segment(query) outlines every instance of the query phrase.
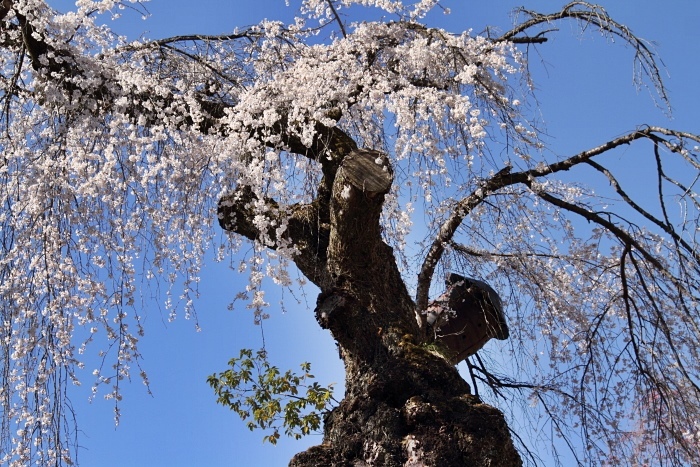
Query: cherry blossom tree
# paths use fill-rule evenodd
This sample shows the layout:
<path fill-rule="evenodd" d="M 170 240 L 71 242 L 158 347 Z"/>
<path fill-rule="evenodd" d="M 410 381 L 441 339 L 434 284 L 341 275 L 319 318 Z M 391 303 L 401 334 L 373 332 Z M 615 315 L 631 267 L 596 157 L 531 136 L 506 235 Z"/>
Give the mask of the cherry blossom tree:
<path fill-rule="evenodd" d="M 290 465 L 518 465 L 539 459 L 520 432 L 509 430 L 504 414 L 530 402 L 535 425 L 542 416 L 579 464 L 691 464 L 700 460 L 700 405 L 698 203 L 695 185 L 699 172 L 699 135 L 655 126 L 640 126 L 574 154 L 555 157 L 544 144 L 528 70 L 528 54 L 537 46 L 543 49 L 559 23 L 568 21 L 626 44 L 632 49 L 638 85 L 651 87 L 661 107 L 668 103 L 659 63 L 651 46 L 594 4 L 576 1 L 549 15 L 523 10 L 514 29 L 500 34 L 454 33 L 425 24 L 426 13 L 442 6 L 435 0 L 304 0 L 293 24 L 269 21 L 221 36 L 192 35 L 128 42 L 102 24 L 105 16 L 140 4 L 113 0 L 78 0 L 74 11 L 59 13 L 42 0 L 0 1 L 1 103 L 0 322 L 2 364 L 0 392 L 0 462 L 15 465 L 70 465 L 78 442 L 65 386 L 78 383 L 85 348 L 101 348 L 102 366 L 94 371 L 93 391 L 119 402 L 121 384 L 138 373 L 148 385 L 137 345 L 144 334 L 138 306 L 142 284 L 159 284 L 168 312 L 194 316 L 193 302 L 204 251 L 217 247 L 222 255 L 252 247 L 238 269 L 249 278 L 237 298 L 246 299 L 256 321 L 267 318 L 264 278 L 286 288 L 310 282 L 320 288 L 315 315 L 320 326 L 332 332 L 347 373 L 344 399 L 324 417 L 324 443 L 295 456 Z M 500 294 L 510 330 L 501 361 L 469 356 L 470 381 L 465 381 L 440 350 L 425 312 L 451 269 L 488 282 Z M 620 180 L 617 148 L 633 147 L 634 157 L 651 159 L 656 171 L 652 197 L 638 195 Z M 605 197 L 564 175 L 589 170 L 611 187 Z M 362 8 L 381 11 L 385 19 L 357 22 L 344 14 Z M 217 242 L 218 224 L 229 233 L 226 243 Z"/>

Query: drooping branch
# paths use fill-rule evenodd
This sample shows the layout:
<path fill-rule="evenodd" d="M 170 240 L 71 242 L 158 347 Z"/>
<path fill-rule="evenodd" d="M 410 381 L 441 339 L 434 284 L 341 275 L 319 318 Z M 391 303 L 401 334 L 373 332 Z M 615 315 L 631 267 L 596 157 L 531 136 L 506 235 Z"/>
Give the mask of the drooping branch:
<path fill-rule="evenodd" d="M 182 96 L 180 91 L 173 86 L 165 94 L 148 89 L 125 89 L 113 77 L 113 71 L 105 67 L 99 71 L 96 79 L 94 71 L 88 74 L 68 44 L 59 50 L 47 40 L 42 32 L 37 30 L 25 15 L 14 12 L 22 32 L 23 47 L 29 57 L 33 69 L 41 72 L 72 96 L 77 89 L 82 99 L 88 98 L 100 102 L 100 112 L 109 113 L 116 102 L 125 96 L 129 102 L 127 108 L 119 109 L 131 115 L 135 122 L 145 126 L 160 125 L 162 120 L 161 110 L 174 108 L 185 109 L 183 122 L 206 134 L 213 130 L 225 134 L 230 130 L 220 125 L 220 121 L 237 103 L 209 95 L 206 90 L 194 91 L 194 104 Z M 256 128 L 249 128 L 251 137 L 260 139 L 264 144 L 277 148 L 281 144 L 285 150 L 322 162 L 327 190 L 332 184 L 333 176 L 343 156 L 357 148 L 356 142 L 340 129 L 317 122 L 313 123 L 315 135 L 311 144 L 304 143 L 299 135 L 287 131 L 289 124 L 285 109 L 277 109 L 281 118 L 265 130 L 279 136 L 279 142 L 272 143 L 261 135 L 256 135 Z M 235 34 L 213 35 L 182 35 L 151 41 L 143 44 L 129 45 L 115 49 L 116 54 L 147 50 L 178 54 L 191 62 L 196 63 L 223 81 L 235 85 L 241 85 L 238 79 L 232 78 L 206 60 L 175 46 L 184 42 L 198 43 L 243 41 L 254 42 L 265 35 L 255 30 L 249 29 Z M 12 0 L 4 0 L 0 14 L 6 16 L 13 7 Z M 336 121 L 343 116 L 337 109 L 331 109 L 326 117 Z M 84 83 L 90 82 L 89 89 Z"/>
<path fill-rule="evenodd" d="M 125 89 L 114 77 L 115 73 L 101 61 L 91 62 L 101 67 L 98 71 L 85 69 L 85 60 L 75 52 L 69 43 L 54 44 L 46 37 L 46 33 L 37 29 L 30 18 L 15 8 L 13 0 L 4 0 L 0 13 L 4 18 L 13 9 L 17 23 L 10 23 L 8 27 L 17 27 L 21 33 L 21 43 L 6 43 L 1 46 L 19 50 L 19 54 L 28 56 L 32 69 L 41 74 L 69 96 L 97 102 L 100 113 L 108 113 L 114 109 L 115 103 L 125 96 L 131 104 L 119 110 L 128 112 L 142 126 L 158 125 L 163 122 L 159 110 L 175 107 L 186 110 L 182 116 L 185 123 L 199 129 L 203 133 L 207 133 L 214 128 L 218 128 L 218 121 L 233 104 L 222 99 L 213 99 L 204 92 L 194 92 L 197 109 L 174 88 L 165 94 L 148 89 Z M 137 50 L 168 50 L 175 53 L 179 53 L 189 60 L 197 63 L 222 80 L 232 82 L 231 78 L 207 63 L 171 45 L 185 40 L 218 41 L 256 38 L 253 31 L 244 32 L 225 36 L 182 36 L 154 41 L 137 46 L 131 45 L 116 49 L 115 54 L 126 53 Z M 81 109 L 90 109 L 90 105 L 81 105 Z"/>
<path fill-rule="evenodd" d="M 114 109 L 115 103 L 125 96 L 131 103 L 125 110 L 137 121 L 146 126 L 163 123 L 159 110 L 171 107 L 176 103 L 188 110 L 184 116 L 185 123 L 197 127 L 204 133 L 217 126 L 217 122 L 224 114 L 224 109 L 231 104 L 221 101 L 214 102 L 201 92 L 197 101 L 199 108 L 193 109 L 191 104 L 179 98 L 174 89 L 168 94 L 157 93 L 150 89 L 124 89 L 114 78 L 114 71 L 98 62 L 92 62 L 102 67 L 97 71 L 84 69 L 85 61 L 67 44 L 62 44 L 58 47 L 46 38 L 44 32 L 37 30 L 30 19 L 19 11 L 15 10 L 15 17 L 21 34 L 22 44 L 7 44 L 3 46 L 17 48 L 21 54 L 28 56 L 32 69 L 54 84 L 58 88 L 64 90 L 68 96 L 98 102 L 97 108 L 103 113 L 108 113 Z M 14 6 L 10 0 L 6 0 L 2 5 L 7 8 L 0 12 L 6 15 Z M 89 109 L 96 106 L 80 105 L 80 109 Z M 198 118 L 195 122 L 194 114 L 198 114 Z"/>
<path fill-rule="evenodd" d="M 601 226 L 618 238 L 623 244 L 632 246 L 643 255 L 642 256 L 660 272 L 665 270 L 662 264 L 642 245 L 630 234 L 609 220 L 605 219 L 597 213 L 575 204 L 566 201 L 556 197 L 537 187 L 530 181 L 525 181 L 525 185 L 532 190 L 534 194 L 551 204 L 579 215 L 588 221 L 592 222 Z"/>
<path fill-rule="evenodd" d="M 526 171 L 511 174 L 509 168 L 502 170 L 485 182 L 476 190 L 456 204 L 447 220 L 443 222 L 436 237 L 433 241 L 423 262 L 418 278 L 418 282 L 416 302 L 418 312 L 422 312 L 428 304 L 428 293 L 434 271 L 444 252 L 445 246 L 452 238 L 466 216 L 488 196 L 500 189 L 519 183 L 525 183 L 529 180 L 545 176 L 563 170 L 568 170 L 572 167 L 595 156 L 621 145 L 626 144 L 636 139 L 647 136 L 649 129 L 628 134 L 590 150 L 582 152 L 565 160 Z"/>
<path fill-rule="evenodd" d="M 677 233 L 667 218 L 663 221 L 654 216 L 648 211 L 639 205 L 623 190 L 618 181 L 609 170 L 596 162 L 588 159 L 586 163 L 605 175 L 614 189 L 620 197 L 624 201 L 648 220 L 656 225 L 672 238 L 675 243 L 681 247 L 694 258 L 696 262 L 700 263 L 700 254 L 684 239 Z"/>
<path fill-rule="evenodd" d="M 648 42 L 634 35 L 628 27 L 613 20 L 602 6 L 582 1 L 573 1 L 563 7 L 558 13 L 544 14 L 522 8 L 515 11 L 526 15 L 529 19 L 519 24 L 496 39 L 495 42 L 509 41 L 519 43 L 536 43 L 543 42 L 541 33 L 533 37 L 518 35 L 538 26 L 551 24 L 564 19 L 571 19 L 580 23 L 583 30 L 590 24 L 603 33 L 620 38 L 635 50 L 635 63 L 639 68 L 639 74 L 635 76 L 635 83 L 641 84 L 641 75 L 646 75 L 666 107 L 670 108 L 668 95 L 661 75 L 661 71 L 654 52 L 650 48 Z"/>
<path fill-rule="evenodd" d="M 614 139 L 596 147 L 555 163 L 544 165 L 528 170 L 511 174 L 508 168 L 501 170 L 466 197 L 457 202 L 448 218 L 443 222 L 424 259 L 418 277 L 416 300 L 417 311 L 422 312 L 428 304 L 428 293 L 435 269 L 445 251 L 445 247 L 452 239 L 465 217 L 488 197 L 499 190 L 512 185 L 521 184 L 532 187 L 533 181 L 561 171 L 567 171 L 579 164 L 587 162 L 618 147 L 629 144 L 640 139 L 647 139 L 657 142 L 661 141 L 675 152 L 680 152 L 680 147 L 660 138 L 658 134 L 672 136 L 681 140 L 697 141 L 698 136 L 687 133 L 674 131 L 660 127 L 649 126 Z M 566 209 L 582 215 L 589 220 L 586 216 L 595 216 L 598 223 L 626 242 L 633 240 L 632 236 L 612 223 L 576 205 L 571 205 L 571 209 Z M 554 204 L 564 201 L 553 198 L 547 202 Z M 656 261 L 649 252 L 645 259 Z M 632 243 L 636 248 L 638 244 Z M 657 262 L 655 266 L 661 267 Z M 552 197 L 545 193 L 546 197 Z"/>
<path fill-rule="evenodd" d="M 673 426 L 677 421 L 678 413 L 697 406 L 697 399 L 700 394 L 700 390 L 691 370 L 686 369 L 688 364 L 692 365 L 692 357 L 687 357 L 687 348 L 683 349 L 685 343 L 673 335 L 667 311 L 660 308 L 657 302 L 658 288 L 654 274 L 644 274 L 642 270 L 645 264 L 638 261 L 629 245 L 625 245 L 620 262 L 620 276 L 627 328 L 628 341 L 632 346 L 638 381 L 644 381 L 648 387 L 645 391 L 653 394 L 657 400 L 651 407 L 639 408 L 648 412 L 649 422 L 656 425 L 654 429 L 676 439 L 679 447 L 692 459 L 695 455 L 696 446 L 689 438 L 677 436 L 674 432 L 679 428 Z M 655 349 L 664 347 L 664 356 L 671 364 L 659 365 L 656 359 L 642 358 L 650 344 Z M 673 367 L 682 377 L 683 384 L 688 392 L 685 396 L 679 394 L 677 383 L 663 374 L 668 367 Z M 626 257 L 638 279 L 642 294 L 637 300 L 631 290 L 630 279 L 627 273 Z M 643 338 L 646 326 L 653 328 L 651 340 Z M 697 324 L 693 316 L 686 322 L 698 333 Z M 645 311 L 649 311 L 649 317 L 644 316 Z M 666 417 L 671 423 L 662 422 Z M 645 276 L 652 282 L 646 283 Z"/>
<path fill-rule="evenodd" d="M 338 12 L 333 3 L 333 0 L 327 0 L 328 8 L 330 9 L 333 16 L 338 25 L 342 35 L 345 39 L 347 37 L 347 33 L 344 24 L 339 15 Z"/>
<path fill-rule="evenodd" d="M 649 274 L 652 278 L 655 275 L 666 278 L 677 290 L 679 298 L 689 292 L 687 285 L 683 283 L 683 279 L 674 273 L 657 258 L 653 254 L 651 250 L 646 247 L 635 237 L 609 220 L 605 219 L 597 213 L 587 209 L 582 206 L 571 203 L 556 197 L 538 188 L 533 188 L 531 184 L 526 183 L 538 197 L 553 205 L 578 215 L 591 222 L 601 226 L 618 239 L 625 249 L 630 251 L 628 255 L 637 270 L 641 285 L 648 297 L 651 308 L 656 311 L 659 323 L 664 321 L 663 314 L 659 309 L 654 296 L 644 283 L 639 265 L 631 253 L 636 250 L 644 260 L 644 263 L 654 272 Z M 697 333 L 697 326 L 693 320 L 692 314 L 687 307 L 686 300 L 681 300 L 679 305 L 690 318 L 690 322 Z M 673 340 L 670 335 L 666 335 L 668 345 L 674 347 Z M 621 281 L 626 282 L 625 276 L 622 274 Z"/>

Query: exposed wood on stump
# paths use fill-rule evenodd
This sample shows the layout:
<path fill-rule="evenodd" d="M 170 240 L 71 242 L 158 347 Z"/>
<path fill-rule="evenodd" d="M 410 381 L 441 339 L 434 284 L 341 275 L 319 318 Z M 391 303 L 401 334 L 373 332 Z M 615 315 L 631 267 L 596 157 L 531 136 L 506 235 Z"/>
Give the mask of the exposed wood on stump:
<path fill-rule="evenodd" d="M 370 197 L 372 197 L 379 193 L 387 193 L 391 186 L 393 179 L 393 175 L 388 161 L 385 155 L 380 152 L 363 149 L 351 152 L 344 160 L 341 169 L 348 182 L 356 188 Z"/>
<path fill-rule="evenodd" d="M 503 340 L 508 338 L 509 332 L 499 295 L 485 282 L 451 273 L 446 281 L 448 288 L 444 294 L 439 297 L 428 307 L 429 320 L 435 330 L 436 339 L 443 345 L 450 354 L 450 360 L 453 364 L 457 364 L 478 351 L 492 338 Z"/>

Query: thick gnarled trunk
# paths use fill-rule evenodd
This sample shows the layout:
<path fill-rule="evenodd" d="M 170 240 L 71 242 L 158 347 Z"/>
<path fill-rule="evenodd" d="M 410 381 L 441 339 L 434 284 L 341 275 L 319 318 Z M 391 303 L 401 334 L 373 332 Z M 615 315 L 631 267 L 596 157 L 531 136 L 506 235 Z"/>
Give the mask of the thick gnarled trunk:
<path fill-rule="evenodd" d="M 321 295 L 317 313 L 321 322 L 328 324 L 339 343 L 346 370 L 346 394 L 341 404 L 325 418 L 324 443 L 295 456 L 289 465 L 298 467 L 307 466 L 516 466 L 521 464 L 502 414 L 494 408 L 484 404 L 471 394 L 469 386 L 446 360 L 429 352 L 415 341 L 415 335 L 399 333 L 392 316 L 399 310 L 369 309 L 363 302 L 341 294 Z M 382 297 L 378 302 L 390 301 L 403 291 L 403 284 L 394 284 L 398 294 Z M 376 292 L 366 291 L 367 302 L 380 295 Z M 382 284 L 379 288 L 382 292 L 391 284 Z"/>
<path fill-rule="evenodd" d="M 304 216 L 295 216 L 309 207 L 293 206 L 289 235 L 296 244 L 305 245 L 311 243 L 303 238 L 305 232 L 328 241 L 314 244 L 314 252 L 303 248 L 297 261 L 303 271 L 315 270 L 311 278 L 322 290 L 317 302 L 316 317 L 320 325 L 330 331 L 338 344 L 346 368 L 346 394 L 339 406 L 326 416 L 323 443 L 297 455 L 291 460 L 290 466 L 516 466 L 522 464 L 502 414 L 497 409 L 481 403 L 455 369 L 446 359 L 430 352 L 426 347 L 420 320 L 399 271 L 391 248 L 382 240 L 379 220 L 385 195 L 391 187 L 392 175 L 387 156 L 375 151 L 360 150 L 352 152 L 344 158 L 332 181 L 332 188 L 326 203 L 315 202 L 315 206 L 327 206 L 327 213 L 319 207 L 318 215 L 329 220 L 322 236 Z M 223 226 L 250 237 L 254 235 L 238 196 L 240 201 L 228 197 L 220 206 L 220 220 Z"/>

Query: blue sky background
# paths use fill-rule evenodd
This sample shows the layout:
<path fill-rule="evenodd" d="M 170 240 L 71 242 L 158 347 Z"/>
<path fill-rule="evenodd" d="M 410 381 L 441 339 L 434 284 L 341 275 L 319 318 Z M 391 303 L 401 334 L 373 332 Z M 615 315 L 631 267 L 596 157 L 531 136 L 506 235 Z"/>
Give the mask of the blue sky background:
<path fill-rule="evenodd" d="M 92 366 L 83 371 L 84 386 L 70 390 L 82 443 L 78 460 L 81 465 L 101 467 L 122 466 L 285 466 L 293 454 L 322 441 L 319 434 L 296 441 L 281 439 L 277 447 L 262 443 L 263 432 L 250 432 L 235 414 L 218 405 L 206 381 L 207 375 L 225 369 L 227 361 L 243 347 L 258 349 L 262 343 L 260 327 L 253 325 L 252 314 L 242 306 L 228 312 L 227 305 L 245 282 L 242 276 L 209 258 L 200 284 L 201 298 L 196 304 L 201 332 L 195 332 L 193 323 L 180 318 L 170 324 L 156 303 L 146 303 L 143 312 L 146 335 L 140 343 L 144 369 L 150 374 L 152 397 L 137 379 L 124 388 L 120 426 L 114 427 L 112 402 L 98 398 L 88 405 Z M 636 91 L 632 85 L 632 51 L 597 35 L 581 35 L 574 24 L 562 23 L 560 32 L 530 55 L 531 70 L 538 88 L 537 95 L 550 140 L 550 150 L 563 156 L 594 146 L 646 123 L 699 133 L 700 93 L 697 88 L 700 52 L 700 2 L 689 0 L 662 2 L 651 0 L 601 0 L 610 14 L 643 38 L 655 41 L 669 74 L 667 81 L 674 110 L 672 123 L 654 105 L 646 90 Z M 126 12 L 114 27 L 124 34 L 156 38 L 189 33 L 221 34 L 263 19 L 288 19 L 295 13 L 298 1 L 286 8 L 284 0 L 153 0 L 145 5 L 152 15 L 144 22 L 139 14 Z M 343 383 L 343 368 L 329 334 L 318 326 L 312 315 L 316 294 L 311 290 L 305 295 L 270 296 L 272 318 L 264 322 L 265 340 L 271 362 L 284 370 L 309 360 L 320 384 Z M 442 2 L 453 10 L 451 15 L 433 14 L 430 22 L 456 32 L 471 28 L 478 33 L 488 25 L 507 30 L 511 24 L 510 10 L 520 5 L 547 13 L 559 9 L 566 1 L 522 0 L 483 1 L 454 0 Z M 644 166 L 630 167 L 629 176 L 643 191 L 645 184 L 641 178 Z M 55 0 L 50 3 L 63 12 L 71 6 L 73 1 Z M 282 314 L 277 303 L 284 299 L 287 312 Z"/>

